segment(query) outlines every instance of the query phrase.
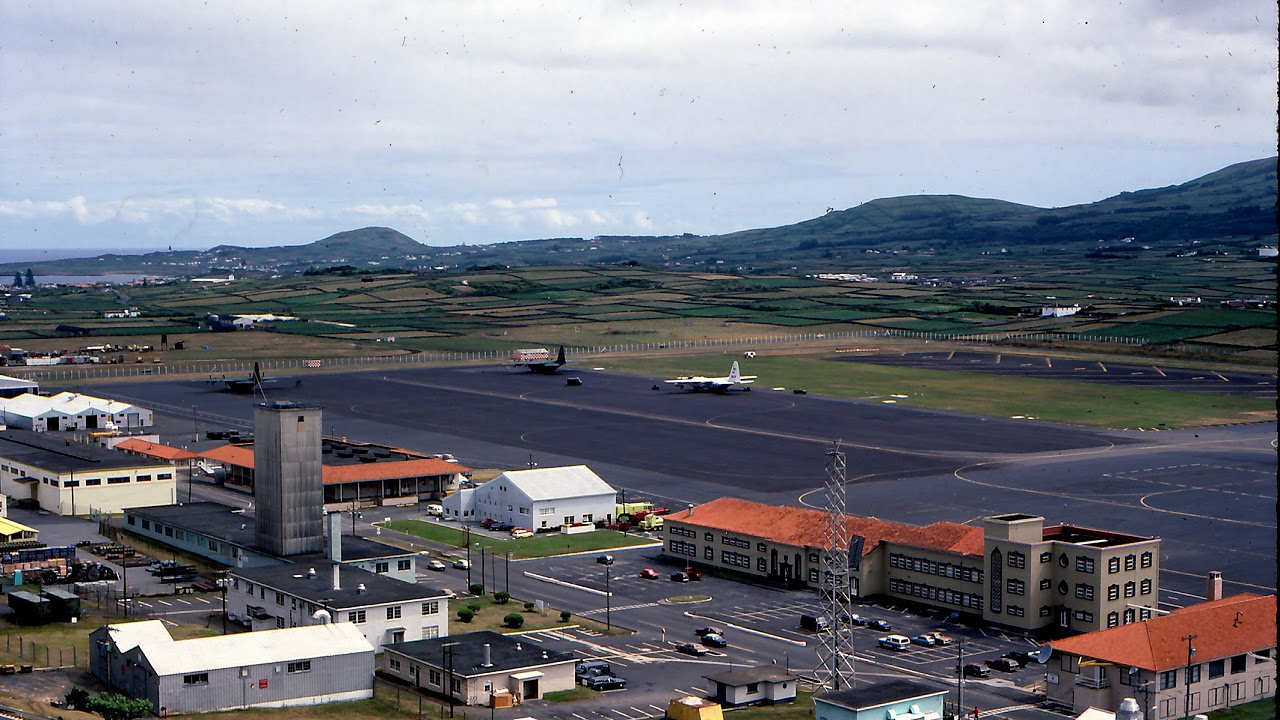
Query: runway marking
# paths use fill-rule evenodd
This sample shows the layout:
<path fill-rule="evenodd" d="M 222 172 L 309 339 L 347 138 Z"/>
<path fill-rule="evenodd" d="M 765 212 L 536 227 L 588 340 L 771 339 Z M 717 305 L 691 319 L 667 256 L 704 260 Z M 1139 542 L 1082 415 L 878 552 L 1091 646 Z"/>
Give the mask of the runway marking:
<path fill-rule="evenodd" d="M 1102 372 L 1106 373 L 1108 370 L 1106 366 L 1101 362 L 1099 362 L 1101 361 L 1097 362 L 1098 366 L 1100 367 Z"/>
<path fill-rule="evenodd" d="M 1225 382 L 1230 382 L 1230 380 L 1216 371 L 1211 371 L 1215 375 Z"/>
<path fill-rule="evenodd" d="M 1166 373 L 1162 371 L 1159 367 L 1153 366 L 1152 365 L 1152 369 L 1153 369 L 1158 373 L 1159 373 L 1161 377 L 1167 377 Z"/>
<path fill-rule="evenodd" d="M 1167 589 L 1163 589 L 1163 592 L 1168 592 L 1166 593 L 1181 595 L 1197 599 L 1203 601 L 1207 599 L 1203 596 L 1185 592 Z"/>
<path fill-rule="evenodd" d="M 1048 357 L 1045 357 L 1046 364 L 1048 368 L 1052 368 L 1053 367 L 1052 363 L 1052 359 Z"/>

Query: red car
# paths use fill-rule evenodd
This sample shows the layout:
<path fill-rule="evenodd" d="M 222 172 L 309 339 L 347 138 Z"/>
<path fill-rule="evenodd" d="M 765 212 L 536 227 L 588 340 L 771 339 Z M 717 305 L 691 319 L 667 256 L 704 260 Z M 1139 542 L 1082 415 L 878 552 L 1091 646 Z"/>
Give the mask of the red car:
<path fill-rule="evenodd" d="M 702 571 L 699 570 L 690 566 L 685 568 L 684 571 L 690 581 L 697 581 L 702 579 L 703 575 Z"/>
<path fill-rule="evenodd" d="M 644 568 L 640 573 L 640 577 L 648 579 L 657 579 L 660 577 L 658 572 L 651 568 Z"/>

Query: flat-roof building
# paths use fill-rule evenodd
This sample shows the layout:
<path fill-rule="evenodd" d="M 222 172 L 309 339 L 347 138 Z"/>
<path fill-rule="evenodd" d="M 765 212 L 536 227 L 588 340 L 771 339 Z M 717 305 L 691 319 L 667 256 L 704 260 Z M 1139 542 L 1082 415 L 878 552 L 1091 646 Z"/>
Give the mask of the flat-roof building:
<path fill-rule="evenodd" d="M 0 398 L 13 398 L 25 394 L 38 394 L 39 390 L 38 383 L 34 381 L 5 375 L 0 375 Z"/>
<path fill-rule="evenodd" d="M 576 657 L 571 653 L 547 649 L 539 644 L 516 636 L 507 636 L 491 631 L 481 631 L 451 637 L 398 643 L 385 646 L 381 666 L 384 671 L 415 687 L 432 691 L 468 705 L 490 704 L 493 695 L 509 695 L 515 704 L 543 697 L 546 693 L 573 689 L 575 684 Z"/>
<path fill-rule="evenodd" d="M 118 513 L 125 507 L 141 505 L 166 505 L 176 503 L 176 485 L 173 467 L 167 463 L 148 460 L 92 445 L 22 430 L 0 431 L 0 492 L 11 498 L 28 498 L 37 502 L 42 510 L 61 515 L 83 515 L 91 512 Z"/>

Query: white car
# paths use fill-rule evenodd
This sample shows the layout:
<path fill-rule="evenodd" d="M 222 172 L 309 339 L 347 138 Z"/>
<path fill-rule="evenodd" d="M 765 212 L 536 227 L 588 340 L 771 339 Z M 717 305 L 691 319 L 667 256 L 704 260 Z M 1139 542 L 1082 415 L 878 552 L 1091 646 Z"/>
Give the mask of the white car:
<path fill-rule="evenodd" d="M 470 568 L 470 562 L 464 558 L 462 559 L 458 559 L 453 562 L 453 567 L 464 570 Z"/>
<path fill-rule="evenodd" d="M 434 571 L 444 571 L 448 568 L 443 562 L 439 560 L 434 559 L 427 562 L 427 568 Z"/>

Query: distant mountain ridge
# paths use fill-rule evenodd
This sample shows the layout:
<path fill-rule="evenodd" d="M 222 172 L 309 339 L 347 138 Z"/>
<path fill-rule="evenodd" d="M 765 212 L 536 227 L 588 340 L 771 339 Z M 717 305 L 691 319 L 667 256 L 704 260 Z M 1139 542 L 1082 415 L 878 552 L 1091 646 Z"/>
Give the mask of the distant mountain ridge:
<path fill-rule="evenodd" d="M 0 265 L 0 277 L 31 266 L 37 275 L 121 272 L 190 276 L 215 271 L 259 273 L 294 273 L 317 267 L 349 265 L 362 269 L 457 267 L 484 265 L 590 264 L 635 261 L 653 265 L 718 268 L 726 265 L 741 271 L 799 270 L 813 272 L 847 266 L 850 258 L 869 252 L 898 252 L 974 256 L 996 252 L 1066 253 L 1081 255 L 1115 243 L 1135 241 L 1148 247 L 1175 248 L 1186 242 L 1238 252 L 1252 244 L 1276 241 L 1277 157 L 1235 164 L 1182 184 L 1124 193 L 1089 204 L 1046 209 L 999 200 L 950 195 L 926 195 L 883 198 L 790 225 L 709 236 L 609 236 L 523 240 L 476 246 L 427 246 L 389 227 L 371 227 L 341 232 L 306 245 L 253 248 L 223 245 L 202 252 L 179 251 Z"/>

